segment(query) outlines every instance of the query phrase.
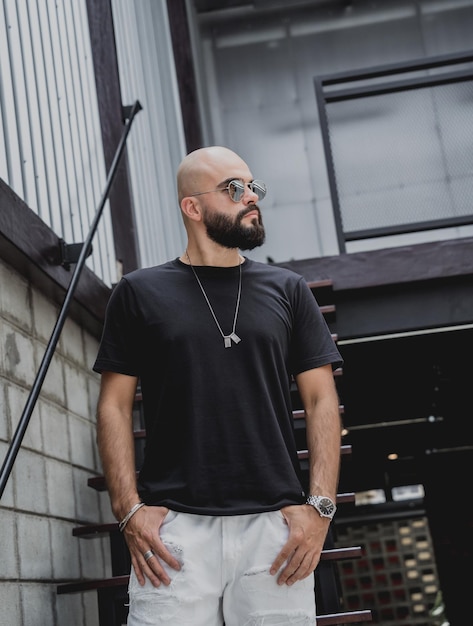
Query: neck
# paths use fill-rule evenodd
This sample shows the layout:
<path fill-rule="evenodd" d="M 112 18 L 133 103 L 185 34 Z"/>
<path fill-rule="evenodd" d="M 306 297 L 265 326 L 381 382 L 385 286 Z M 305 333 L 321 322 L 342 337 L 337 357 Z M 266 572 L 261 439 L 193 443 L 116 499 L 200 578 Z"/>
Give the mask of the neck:
<path fill-rule="evenodd" d="M 189 245 L 179 259 L 184 263 L 198 266 L 231 267 L 240 265 L 244 260 L 237 249 L 229 249 L 223 248 L 217 251 L 215 250 L 203 250 Z"/>

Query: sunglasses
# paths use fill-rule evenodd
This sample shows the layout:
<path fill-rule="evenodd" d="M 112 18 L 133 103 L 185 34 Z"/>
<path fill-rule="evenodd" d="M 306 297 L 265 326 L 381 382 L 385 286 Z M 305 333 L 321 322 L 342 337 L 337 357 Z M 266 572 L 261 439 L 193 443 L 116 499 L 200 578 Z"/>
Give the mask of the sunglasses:
<path fill-rule="evenodd" d="M 260 180 L 254 180 L 248 183 L 238 179 L 234 179 L 229 181 L 226 187 L 222 187 L 208 191 L 193 193 L 192 196 L 196 196 L 218 191 L 222 192 L 224 191 L 228 192 L 230 199 L 235 202 L 240 202 L 244 195 L 247 187 L 258 196 L 258 200 L 261 201 L 265 197 L 267 189 L 265 183 Z"/>

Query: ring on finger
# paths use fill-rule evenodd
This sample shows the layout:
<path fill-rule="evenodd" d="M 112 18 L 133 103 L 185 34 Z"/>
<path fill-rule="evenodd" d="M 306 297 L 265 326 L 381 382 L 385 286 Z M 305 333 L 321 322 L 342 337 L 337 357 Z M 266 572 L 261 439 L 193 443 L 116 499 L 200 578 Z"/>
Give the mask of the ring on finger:
<path fill-rule="evenodd" d="M 154 552 L 151 550 L 149 550 L 144 553 L 145 562 L 146 561 L 148 561 L 150 559 L 154 556 Z"/>

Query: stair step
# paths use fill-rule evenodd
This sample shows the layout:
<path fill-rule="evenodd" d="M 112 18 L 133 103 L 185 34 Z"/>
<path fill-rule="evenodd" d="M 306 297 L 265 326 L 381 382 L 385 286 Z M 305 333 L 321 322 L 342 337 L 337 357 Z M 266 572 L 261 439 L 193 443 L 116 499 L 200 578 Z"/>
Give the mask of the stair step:
<path fill-rule="evenodd" d="M 362 610 L 358 611 L 354 611 L 331 614 L 328 614 L 317 616 L 317 626 L 335 626 L 341 624 L 371 622 L 372 620 L 372 614 L 370 610 Z"/>
<path fill-rule="evenodd" d="M 332 314 L 336 312 L 336 308 L 335 305 L 331 304 L 329 305 L 323 305 L 319 307 L 321 311 L 324 315 Z"/>
<path fill-rule="evenodd" d="M 333 286 L 333 280 L 329 278 L 325 278 L 327 279 L 319 279 L 312 281 L 307 281 L 308 286 L 311 290 L 327 288 L 332 288 Z"/>
<path fill-rule="evenodd" d="M 333 281 L 330 279 L 321 279 L 314 281 L 307 281 L 307 285 L 312 292 L 318 303 L 321 309 L 327 306 L 336 308 L 333 302 L 334 298 Z"/>
<path fill-rule="evenodd" d="M 351 444 L 345 444 L 340 447 L 341 454 L 342 456 L 349 455 L 352 453 L 352 448 Z M 298 456 L 299 460 L 309 459 L 309 454 L 308 450 L 301 450 L 299 451 L 298 452 Z"/>
<path fill-rule="evenodd" d="M 293 419 L 297 420 L 299 419 L 303 419 L 305 414 L 304 410 L 300 409 L 296 410 L 291 411 L 293 415 Z M 339 411 L 340 415 L 344 415 L 344 405 L 339 405 Z"/>
<path fill-rule="evenodd" d="M 352 547 L 331 548 L 322 550 L 321 557 L 321 561 L 343 560 L 362 557 L 363 551 L 361 546 L 350 546 Z"/>
<path fill-rule="evenodd" d="M 128 587 L 129 575 L 125 575 L 121 576 L 117 576 L 106 579 L 95 579 L 66 583 L 62 583 L 57 586 L 57 593 L 60 594 L 85 592 L 85 591 L 115 588 Z"/>
<path fill-rule="evenodd" d="M 333 322 L 335 322 L 336 318 L 336 306 L 333 304 L 326 304 L 322 305 L 319 305 L 319 308 L 322 314 L 329 326 Z"/>
<path fill-rule="evenodd" d="M 75 536 L 89 539 L 106 536 L 112 533 L 119 533 L 118 522 L 110 522 L 112 523 L 94 524 L 88 524 L 80 526 L 73 528 L 72 534 Z"/>

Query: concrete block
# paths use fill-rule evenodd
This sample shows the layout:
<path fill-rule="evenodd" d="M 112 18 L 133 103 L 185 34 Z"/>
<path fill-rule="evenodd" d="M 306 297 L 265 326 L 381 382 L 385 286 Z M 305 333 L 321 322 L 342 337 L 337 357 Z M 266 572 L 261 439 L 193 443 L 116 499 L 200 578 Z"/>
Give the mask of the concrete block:
<path fill-rule="evenodd" d="M 100 521 L 104 523 L 115 522 L 116 520 L 114 516 L 112 511 L 109 497 L 108 492 L 100 493 L 99 501 Z"/>
<path fill-rule="evenodd" d="M 7 393 L 7 387 L 8 383 L 5 379 L 0 377 L 0 440 L 9 441 L 11 436 L 10 433 L 11 431 L 10 426 L 8 406 Z"/>
<path fill-rule="evenodd" d="M 102 465 L 99 453 L 98 446 L 96 439 L 96 428 L 94 427 L 92 431 L 93 439 L 93 443 L 94 465 L 94 471 L 101 474 L 103 473 Z"/>
<path fill-rule="evenodd" d="M 103 493 L 105 494 L 101 494 L 100 503 L 100 507 L 101 523 L 113 523 L 117 522 L 112 510 L 110 500 L 108 493 Z"/>
<path fill-rule="evenodd" d="M 55 354 L 50 364 L 43 384 L 42 391 L 43 398 L 44 396 L 55 402 L 61 406 L 65 406 L 65 389 L 63 367 L 63 357 L 56 353 Z M 41 359 L 44 354 L 44 348 L 41 352 Z M 39 367 L 39 360 L 38 362 L 38 369 Z"/>
<path fill-rule="evenodd" d="M 85 619 L 84 623 L 88 626 L 99 626 L 98 607 L 97 593 L 92 592 L 92 593 L 83 594 L 83 602 L 85 614 Z"/>
<path fill-rule="evenodd" d="M 28 400 L 29 390 L 12 383 L 7 388 L 7 398 L 10 416 L 12 437 L 18 426 Z M 41 452 L 43 451 L 43 441 L 41 427 L 41 421 L 37 404 L 30 417 L 22 442 L 22 446 Z"/>
<path fill-rule="evenodd" d="M 90 422 L 84 420 L 72 414 L 68 415 L 70 438 L 72 443 L 71 450 L 71 462 L 91 471 L 95 469 L 94 443 L 95 435 L 95 430 Z"/>
<path fill-rule="evenodd" d="M 19 565 L 17 553 L 16 549 L 17 545 L 17 540 L 16 523 L 18 514 L 13 511 L 5 509 L 0 509 L 0 526 L 2 530 L 0 533 L 0 549 L 1 559 L 0 578 L 5 579 L 14 579 L 18 578 Z"/>
<path fill-rule="evenodd" d="M 73 473 L 72 466 L 63 462 L 49 458 L 45 459 L 46 472 L 47 492 L 49 505 L 48 509 L 50 514 L 56 517 L 74 519 L 75 515 L 75 505 L 74 494 Z"/>
<path fill-rule="evenodd" d="M 99 345 L 99 340 L 83 329 L 84 350 L 85 360 L 85 367 L 91 371 L 93 371 L 92 368 L 96 359 Z M 99 377 L 99 374 L 93 374 L 98 377 Z"/>
<path fill-rule="evenodd" d="M 6 344 L 5 346 L 6 338 L 6 323 L 3 317 L 0 314 L 0 376 L 4 377 L 8 376 L 6 356 Z"/>
<path fill-rule="evenodd" d="M 40 583 L 22 583 L 20 586 L 20 594 L 22 609 L 22 626 L 37 626 L 49 624 L 54 624 L 54 606 L 56 589 L 54 584 Z"/>
<path fill-rule="evenodd" d="M 43 447 L 45 454 L 63 460 L 70 460 L 71 456 L 71 444 L 69 436 L 69 429 L 67 413 L 64 409 L 52 403 L 45 401 L 39 401 L 40 420 L 42 429 Z"/>
<path fill-rule="evenodd" d="M 0 586 L 0 600 L 2 624 L 6 626 L 16 626 L 22 624 L 21 605 L 20 590 L 17 582 L 11 583 L 7 582 L 3 582 Z"/>
<path fill-rule="evenodd" d="M 57 595 L 55 599 L 56 606 L 57 624 L 63 626 L 84 626 L 85 623 L 88 626 L 98 626 L 98 618 L 96 622 L 84 621 L 83 610 L 83 595 L 90 595 L 96 598 L 96 591 L 92 591 L 87 594 L 72 593 L 74 594 Z"/>
<path fill-rule="evenodd" d="M 14 507 L 14 479 L 12 473 L 7 480 L 1 500 L 1 505 L 6 508 L 10 508 Z M 0 457 L 3 461 L 6 457 L 9 448 L 9 444 L 0 441 Z"/>
<path fill-rule="evenodd" d="M 105 574 L 103 545 L 100 539 L 79 539 L 75 538 L 79 541 L 79 545 L 81 568 L 81 577 L 91 579 L 103 578 Z"/>
<path fill-rule="evenodd" d="M 97 492 L 92 488 L 87 485 L 87 481 L 91 474 L 92 473 L 77 468 L 73 468 L 74 491 L 76 507 L 76 519 L 80 519 L 87 523 L 98 523 L 99 505 L 98 501 L 101 494 Z"/>
<path fill-rule="evenodd" d="M 84 347 L 81 327 L 68 317 L 65 322 L 60 338 L 58 347 L 61 353 L 69 360 L 79 365 L 83 366 L 84 362 Z"/>
<path fill-rule="evenodd" d="M 101 540 L 103 544 L 104 562 L 104 578 L 108 578 L 112 577 L 112 565 L 111 556 L 110 543 L 108 539 L 103 538 Z"/>
<path fill-rule="evenodd" d="M 41 293 L 34 289 L 32 290 L 32 304 L 33 324 L 34 334 L 36 338 L 47 344 L 49 341 L 59 314 L 59 307 L 50 301 Z"/>
<path fill-rule="evenodd" d="M 23 513 L 18 515 L 17 523 L 18 531 L 18 550 L 20 566 L 20 577 L 27 580 L 42 579 L 52 579 L 52 556 L 49 525 L 48 519 L 34 515 Z"/>
<path fill-rule="evenodd" d="M 2 285 L 0 292 L 0 314 L 14 324 L 31 331 L 32 327 L 32 320 L 29 289 L 28 282 L 10 267 L 0 262 L 0 285 Z"/>
<path fill-rule="evenodd" d="M 34 344 L 30 337 L 24 334 L 6 322 L 0 326 L 0 340 L 4 348 L 4 354 L 2 366 L 7 377 L 13 381 L 28 386 L 32 384 L 36 373 L 34 353 Z"/>
<path fill-rule="evenodd" d="M 72 533 L 74 528 L 77 524 L 50 519 L 51 535 L 52 559 L 53 575 L 55 579 L 66 580 L 72 580 L 81 578 L 80 569 L 80 542 L 89 540 L 74 537 Z"/>
<path fill-rule="evenodd" d="M 44 514 L 48 512 L 48 504 L 46 484 L 45 463 L 45 458 L 36 453 L 22 448 L 19 452 L 12 473 L 12 477 L 14 482 L 15 504 L 18 509 L 30 511 Z"/>
<path fill-rule="evenodd" d="M 97 404 L 99 396 L 100 388 L 100 378 L 98 375 L 94 375 L 87 378 L 88 395 L 89 403 L 89 416 L 90 420 L 94 425 L 95 428 L 96 422 Z"/>
<path fill-rule="evenodd" d="M 87 385 L 86 376 L 84 372 L 73 366 L 68 361 L 64 361 L 64 369 L 66 396 L 66 405 L 69 410 L 79 415 L 87 418 L 89 414 L 88 392 Z"/>

